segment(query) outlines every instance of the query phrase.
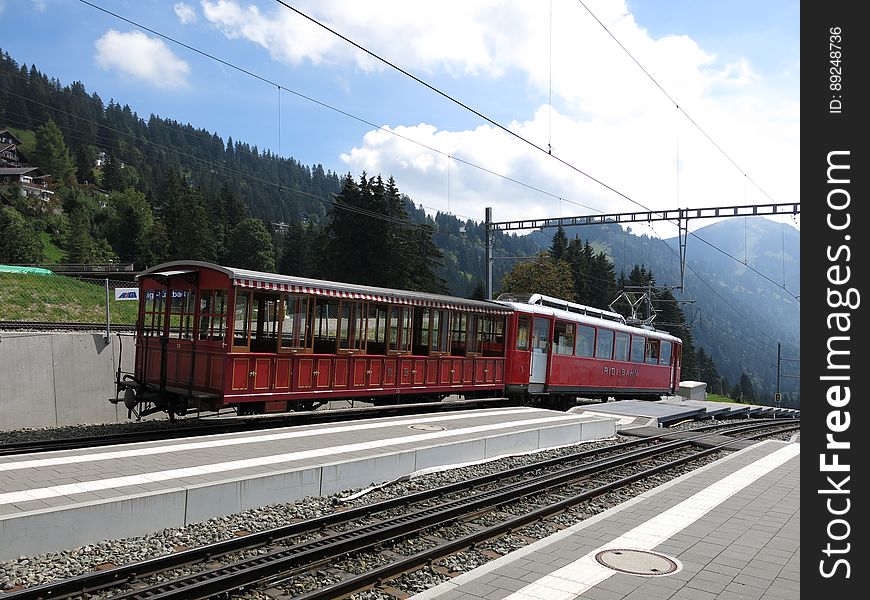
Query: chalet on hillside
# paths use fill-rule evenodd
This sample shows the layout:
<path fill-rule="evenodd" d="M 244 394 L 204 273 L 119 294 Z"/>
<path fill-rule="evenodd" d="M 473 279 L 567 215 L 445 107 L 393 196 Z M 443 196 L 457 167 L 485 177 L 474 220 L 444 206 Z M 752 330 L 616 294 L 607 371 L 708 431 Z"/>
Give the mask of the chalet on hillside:
<path fill-rule="evenodd" d="M 0 184 L 18 184 L 22 191 L 22 195 L 34 198 L 38 198 L 44 202 L 49 202 L 54 193 L 49 188 L 51 180 L 51 176 L 43 173 L 39 167 L 0 167 Z"/>
<path fill-rule="evenodd" d="M 0 131 L 0 167 L 12 168 L 21 167 L 27 164 L 27 160 L 19 148 L 22 141 L 9 131 L 4 129 Z"/>

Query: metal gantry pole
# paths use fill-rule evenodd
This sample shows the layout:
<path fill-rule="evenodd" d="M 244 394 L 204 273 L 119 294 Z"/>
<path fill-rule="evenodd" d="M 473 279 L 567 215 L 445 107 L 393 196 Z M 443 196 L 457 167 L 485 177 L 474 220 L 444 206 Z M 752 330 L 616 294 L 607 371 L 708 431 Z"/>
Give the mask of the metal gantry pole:
<path fill-rule="evenodd" d="M 109 280 L 105 278 L 105 300 L 106 332 L 105 340 L 107 344 L 110 339 L 110 316 L 109 293 Z"/>
<path fill-rule="evenodd" d="M 485 284 L 486 300 L 492 300 L 493 289 L 492 284 L 492 272 L 493 268 L 492 247 L 492 207 L 486 207 L 485 212 L 485 259 L 486 279 Z"/>
<path fill-rule="evenodd" d="M 781 397 L 780 393 L 781 369 L 781 342 L 778 342 L 777 349 L 777 369 L 776 384 L 775 401 L 776 408 L 780 408 Z"/>

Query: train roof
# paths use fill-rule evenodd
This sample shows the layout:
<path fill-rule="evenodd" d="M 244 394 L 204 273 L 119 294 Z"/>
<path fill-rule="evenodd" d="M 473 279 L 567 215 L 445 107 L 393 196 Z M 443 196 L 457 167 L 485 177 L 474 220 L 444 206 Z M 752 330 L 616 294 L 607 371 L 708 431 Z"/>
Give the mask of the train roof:
<path fill-rule="evenodd" d="M 445 295 L 377 287 L 298 277 L 223 266 L 201 261 L 173 261 L 157 265 L 141 273 L 137 278 L 144 277 L 181 275 L 203 269 L 208 269 L 225 274 L 234 285 L 247 288 L 309 294 L 333 297 L 374 301 L 495 314 L 509 314 L 512 310 L 499 302 L 467 299 Z"/>
<path fill-rule="evenodd" d="M 517 311 L 554 317 L 572 322 L 596 326 L 601 326 L 618 331 L 642 335 L 655 339 L 666 340 L 682 344 L 681 339 L 663 331 L 625 324 L 624 320 L 617 320 L 609 315 L 622 316 L 617 313 L 611 313 L 607 311 L 598 311 L 590 308 L 590 312 L 586 314 L 546 305 L 542 305 L 531 301 L 538 295 L 532 295 L 526 302 L 506 300 L 501 299 L 496 301 Z M 606 314 L 606 318 L 595 315 L 593 311 Z"/>

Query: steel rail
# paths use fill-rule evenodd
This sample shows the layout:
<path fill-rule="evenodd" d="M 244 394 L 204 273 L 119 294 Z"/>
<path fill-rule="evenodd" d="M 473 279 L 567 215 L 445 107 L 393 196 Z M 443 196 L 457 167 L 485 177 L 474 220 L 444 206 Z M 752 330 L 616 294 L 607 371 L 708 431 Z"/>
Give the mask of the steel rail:
<path fill-rule="evenodd" d="M 0 320 L 0 330 L 11 331 L 94 331 L 106 332 L 106 323 L 58 322 L 24 321 L 20 321 Z M 135 332 L 135 324 L 128 324 L 112 323 L 111 326 L 114 331 Z"/>
<path fill-rule="evenodd" d="M 494 538 L 563 511 L 575 505 L 592 499 L 634 482 L 719 451 L 731 442 L 724 442 L 718 445 L 621 478 L 541 508 L 435 547 L 400 560 L 314 591 L 295 596 L 295 600 L 331 600 L 345 597 L 352 593 L 364 590 L 404 573 L 416 570 L 430 564 L 438 559 L 469 547 L 473 548 L 475 544 Z M 799 429 L 799 425 L 790 425 L 783 430 Z M 762 433 L 750 438 L 762 437 L 771 433 Z M 270 585 L 278 584 L 281 580 L 271 580 Z"/>

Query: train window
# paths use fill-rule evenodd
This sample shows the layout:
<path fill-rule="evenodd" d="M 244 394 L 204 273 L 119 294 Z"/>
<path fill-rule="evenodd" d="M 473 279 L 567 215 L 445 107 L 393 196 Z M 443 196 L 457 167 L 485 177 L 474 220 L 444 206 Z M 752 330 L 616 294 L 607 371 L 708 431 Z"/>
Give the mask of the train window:
<path fill-rule="evenodd" d="M 631 362 L 636 363 L 644 363 L 644 353 L 646 342 L 645 338 L 641 336 L 632 335 L 631 346 Z"/>
<path fill-rule="evenodd" d="M 279 349 L 291 351 L 306 349 L 308 316 L 309 297 L 300 295 L 287 295 L 284 297 L 283 312 Z"/>
<path fill-rule="evenodd" d="M 573 324 L 560 321 L 556 321 L 554 329 L 554 350 L 555 354 L 572 356 L 574 348 L 574 339 L 575 325 Z"/>
<path fill-rule="evenodd" d="M 466 355 L 471 356 L 478 356 L 481 352 L 480 342 L 478 336 L 478 332 L 481 326 L 480 321 L 480 316 L 476 314 L 468 314 L 467 320 L 466 343 Z"/>
<path fill-rule="evenodd" d="M 451 341 L 450 352 L 452 356 L 465 356 L 467 345 L 467 328 L 469 317 L 468 313 L 460 312 L 455 312 L 452 314 L 450 334 Z"/>
<path fill-rule="evenodd" d="M 349 351 L 361 351 L 365 345 L 365 306 L 363 302 L 346 301 L 342 301 L 341 306 L 341 315 L 339 327 L 339 349 Z"/>
<path fill-rule="evenodd" d="M 549 332 L 550 322 L 548 319 L 536 317 L 533 324 L 531 346 L 533 350 L 540 350 L 545 354 L 549 353 Z"/>
<path fill-rule="evenodd" d="M 237 289 L 235 295 L 233 346 L 247 349 L 249 342 L 250 316 L 250 292 L 243 292 Z"/>
<path fill-rule="evenodd" d="M 142 330 L 144 335 L 149 336 L 162 336 L 166 304 L 165 303 L 166 293 L 165 289 L 155 290 L 152 289 L 145 292 L 145 301 L 143 309 L 143 315 Z"/>
<path fill-rule="evenodd" d="M 666 365 L 670 364 L 671 357 L 672 343 L 669 341 L 662 341 L 661 344 L 660 360 L 659 364 Z"/>
<path fill-rule="evenodd" d="M 368 304 L 368 313 L 367 342 L 366 350 L 368 354 L 386 354 L 387 313 L 387 305 Z"/>
<path fill-rule="evenodd" d="M 254 293 L 252 300 L 251 320 L 252 328 L 250 350 L 254 352 L 276 352 L 277 348 L 279 325 L 279 294 Z"/>
<path fill-rule="evenodd" d="M 615 338 L 615 345 L 614 360 L 623 361 L 629 361 L 629 341 L 630 337 L 628 333 L 618 332 Z"/>
<path fill-rule="evenodd" d="M 659 364 L 659 355 L 660 341 L 655 339 L 647 339 L 646 344 L 646 354 L 645 363 L 655 365 Z"/>
<path fill-rule="evenodd" d="M 598 329 L 595 357 L 599 359 L 610 360 L 613 358 L 614 342 L 614 333 L 612 330 L 604 329 Z"/>
<path fill-rule="evenodd" d="M 530 318 L 525 315 L 520 315 L 517 320 L 517 329 L 516 350 L 528 351 L 530 347 L 529 344 Z"/>
<path fill-rule="evenodd" d="M 504 356 L 504 317 L 493 315 L 482 315 L 478 317 L 477 330 L 478 351 L 485 356 Z"/>
<path fill-rule="evenodd" d="M 423 355 L 428 354 L 430 339 L 430 308 L 417 309 L 414 315 L 413 328 L 413 341 L 412 354 L 419 355 Z"/>
<path fill-rule="evenodd" d="M 577 327 L 576 346 L 575 355 L 579 357 L 584 357 L 591 358 L 593 355 L 595 336 L 595 328 L 587 325 L 578 325 Z"/>
<path fill-rule="evenodd" d="M 430 322 L 430 333 L 429 348 L 430 354 L 446 354 L 449 349 L 450 333 L 449 326 L 450 324 L 449 311 L 441 309 L 436 309 L 431 311 Z"/>
<path fill-rule="evenodd" d="M 200 292 L 200 320 L 198 336 L 200 340 L 225 341 L 227 324 L 227 291 L 222 289 L 211 290 L 206 288 Z"/>
<path fill-rule="evenodd" d="M 389 324 L 388 353 L 409 353 L 411 350 L 411 329 L 413 308 L 404 306 L 391 306 L 390 311 Z"/>
<path fill-rule="evenodd" d="M 336 351 L 336 345 L 338 328 L 339 306 L 340 304 L 338 300 L 320 298 L 315 301 L 315 306 L 312 325 L 313 327 L 313 351 L 316 353 L 327 353 L 334 354 Z"/>
<path fill-rule="evenodd" d="M 173 289 L 171 292 L 169 331 L 169 338 L 186 339 L 192 339 L 196 305 L 195 300 L 195 290 L 183 289 Z"/>

